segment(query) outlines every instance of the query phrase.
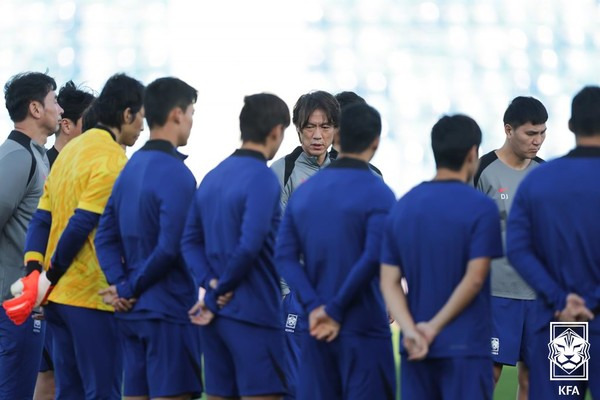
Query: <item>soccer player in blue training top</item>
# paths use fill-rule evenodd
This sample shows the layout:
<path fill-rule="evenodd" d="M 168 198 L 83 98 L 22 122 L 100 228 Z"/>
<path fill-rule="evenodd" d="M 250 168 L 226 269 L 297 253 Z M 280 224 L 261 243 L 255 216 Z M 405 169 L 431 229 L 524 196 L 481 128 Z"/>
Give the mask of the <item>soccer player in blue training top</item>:
<path fill-rule="evenodd" d="M 520 97 L 513 99 L 505 112 L 503 120 L 506 137 L 504 144 L 500 149 L 489 152 L 480 159 L 480 164 L 474 179 L 474 186 L 494 200 L 499 207 L 503 236 L 505 237 L 506 222 L 514 195 L 520 182 L 532 170 L 544 161 L 536 156 L 546 136 L 546 123 L 548 116 L 546 109 L 540 101 L 532 97 Z M 518 400 L 527 400 L 528 374 L 527 364 L 529 346 L 532 332 L 535 292 L 503 257 L 492 261 L 491 273 L 492 313 L 492 330 L 491 349 L 494 362 L 494 379 L 496 384 L 499 380 L 503 365 L 518 365 Z"/>
<path fill-rule="evenodd" d="M 98 262 L 94 244 L 97 224 L 103 212 L 115 181 L 127 159 L 123 150 L 116 141 L 121 134 L 140 130 L 143 123 L 143 100 L 144 86 L 138 81 L 123 74 L 116 74 L 108 80 L 95 104 L 98 108 L 98 125 L 70 142 L 57 159 L 46 181 L 43 194 L 28 229 L 24 257 L 29 274 L 14 284 L 16 297 L 2 303 L 8 315 L 17 325 L 27 319 L 34 307 L 44 304 L 44 313 L 53 334 L 53 362 L 55 367 L 56 397 L 60 399 L 121 399 L 122 362 L 113 305 L 105 304 L 98 293 L 109 286 Z M 129 300 L 124 300 L 118 306 L 130 307 Z"/>
<path fill-rule="evenodd" d="M 309 316 L 310 335 L 303 335 L 302 358 L 299 369 L 296 395 L 298 399 L 314 400 L 395 399 L 394 360 L 388 320 L 379 285 L 379 251 L 384 220 L 395 199 L 394 194 L 369 168 L 368 163 L 378 147 L 381 129 L 381 120 L 378 112 L 366 104 L 356 104 L 343 110 L 339 135 L 341 148 L 339 158 L 328 167 L 315 175 L 295 191 L 288 204 L 277 240 L 276 261 L 279 270 L 299 299 Z M 322 207 L 314 205 L 336 205 Z"/>
<path fill-rule="evenodd" d="M 491 399 L 493 390 L 493 370 L 490 349 L 491 324 L 489 271 L 491 259 L 502 256 L 502 243 L 498 208 L 493 201 L 467 184 L 475 173 L 478 163 L 478 150 L 482 136 L 480 128 L 474 120 L 464 115 L 442 117 L 432 128 L 431 140 L 437 171 L 434 180 L 419 184 L 398 201 L 389 214 L 383 236 L 381 276 L 381 285 L 388 308 L 402 328 L 401 355 L 401 390 L 403 399 Z M 407 279 L 408 295 L 404 294 L 401 284 L 402 275 Z"/>
<path fill-rule="evenodd" d="M 283 139 L 284 130 L 290 123 L 289 110 L 286 104 L 276 95 L 262 93 L 245 97 L 240 116 L 242 146 L 206 175 L 199 187 L 191 206 L 182 241 L 182 249 L 187 265 L 195 271 L 197 282 L 206 289 L 204 303 L 200 302 L 189 312 L 193 321 L 202 325 L 201 332 L 205 368 L 206 392 L 209 400 L 236 398 L 270 400 L 280 399 L 287 389 L 280 359 L 284 346 L 281 325 L 281 308 L 279 279 L 273 260 L 275 237 L 280 218 L 280 186 L 274 173 L 267 167 L 266 162 L 274 157 Z"/>
<path fill-rule="evenodd" d="M 14 129 L 0 148 L 0 302 L 11 297 L 11 284 L 22 276 L 25 271 L 22 260 L 27 228 L 41 196 L 49 168 L 44 148 L 48 136 L 57 130 L 62 111 L 56 100 L 56 84 L 54 79 L 43 73 L 30 72 L 13 76 L 4 87 L 5 102 L 9 115 L 14 124 Z M 32 399 L 37 373 L 39 367 L 46 323 L 40 320 L 27 319 L 17 326 L 10 321 L 4 310 L 0 307 L 0 399 Z"/>
<path fill-rule="evenodd" d="M 565 156 L 541 165 L 525 177 L 516 194 L 508 220 L 507 233 L 507 256 L 514 267 L 537 292 L 535 327 L 532 348 L 532 361 L 529 365 L 530 370 L 529 399 L 574 398 L 583 399 L 588 382 L 593 398 L 600 398 L 600 318 L 596 318 L 600 312 L 600 206 L 600 108 L 600 87 L 590 86 L 583 89 L 573 98 L 569 129 L 575 134 L 576 148 Z M 590 321 L 586 347 L 580 334 L 568 335 L 565 342 L 556 346 L 556 351 L 548 352 L 551 333 L 550 321 Z M 578 374 L 588 361 L 588 381 L 551 380 L 550 370 L 563 368 L 563 379 L 573 373 Z"/>
<path fill-rule="evenodd" d="M 197 91 L 179 78 L 159 78 L 147 86 L 144 98 L 145 117 L 150 129 L 150 140 L 134 154 L 117 179 L 105 210 L 100 220 L 95 242 L 100 265 L 111 287 L 102 292 L 108 301 L 135 298 L 136 302 L 130 312 L 116 312 L 123 351 L 125 398 L 146 399 L 151 398 L 188 399 L 199 396 L 201 391 L 201 365 L 198 327 L 191 324 L 187 311 L 197 302 L 197 289 L 180 253 L 180 241 L 186 218 L 196 187 L 196 181 L 183 161 L 185 157 L 177 151 L 177 147 L 186 145 L 191 131 Z"/>

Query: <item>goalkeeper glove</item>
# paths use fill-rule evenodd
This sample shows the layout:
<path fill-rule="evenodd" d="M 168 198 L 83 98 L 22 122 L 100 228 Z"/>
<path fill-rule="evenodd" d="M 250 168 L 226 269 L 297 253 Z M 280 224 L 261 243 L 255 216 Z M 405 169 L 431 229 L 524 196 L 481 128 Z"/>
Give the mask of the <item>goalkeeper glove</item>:
<path fill-rule="evenodd" d="M 41 273 L 37 270 L 33 270 L 30 274 L 25 277 L 20 279 L 11 285 L 11 292 L 15 298 L 3 302 L 3 306 L 6 311 L 7 316 L 17 325 L 23 324 L 30 315 L 33 309 L 44 303 L 54 287 L 53 283 L 49 280 L 45 271 Z"/>

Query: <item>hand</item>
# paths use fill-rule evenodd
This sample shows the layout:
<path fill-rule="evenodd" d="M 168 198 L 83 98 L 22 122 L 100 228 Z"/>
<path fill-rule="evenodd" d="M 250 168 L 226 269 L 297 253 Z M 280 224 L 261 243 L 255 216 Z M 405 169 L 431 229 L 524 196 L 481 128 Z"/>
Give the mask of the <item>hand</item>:
<path fill-rule="evenodd" d="M 210 324 L 214 317 L 214 313 L 208 309 L 203 301 L 198 301 L 188 312 L 191 322 L 198 325 L 203 326 Z"/>
<path fill-rule="evenodd" d="M 48 296 L 54 287 L 47 278 L 45 271 L 41 273 L 35 269 L 30 274 L 11 285 L 11 292 L 18 294 L 13 299 L 7 300 L 3 303 L 7 315 L 16 325 L 20 325 L 24 323 L 32 313 L 33 308 L 37 307 L 46 301 Z"/>
<path fill-rule="evenodd" d="M 309 315 L 309 324 L 310 334 L 318 340 L 324 340 L 327 342 L 333 342 L 339 333 L 340 328 L 340 324 L 334 320 L 326 313 L 325 306 L 321 305 L 313 310 Z"/>
<path fill-rule="evenodd" d="M 233 292 L 232 291 L 219 296 L 218 295 L 217 301 L 216 301 L 219 308 L 222 308 L 229 303 L 233 296 Z M 215 289 L 218 287 L 218 279 L 214 278 L 209 281 L 209 284 L 210 288 Z"/>
<path fill-rule="evenodd" d="M 416 325 L 416 329 L 419 334 L 426 340 L 428 346 L 432 343 L 439 332 L 438 331 L 429 320 L 428 322 L 421 322 Z"/>
<path fill-rule="evenodd" d="M 99 295 L 101 295 L 102 299 L 105 304 L 113 306 L 116 312 L 126 312 L 130 311 L 133 307 L 136 301 L 134 298 L 130 299 L 123 298 L 119 297 L 115 284 L 99 291 Z"/>
<path fill-rule="evenodd" d="M 419 360 L 424 359 L 428 352 L 429 347 L 427 339 L 416 329 L 407 329 L 402 331 L 403 338 L 403 342 L 404 346 L 408 353 L 408 360 L 415 361 Z"/>
<path fill-rule="evenodd" d="M 594 318 L 594 314 L 585 306 L 585 300 L 581 297 L 574 293 L 570 293 L 567 297 L 566 304 L 564 309 L 555 313 L 555 318 L 559 321 L 563 322 L 586 321 L 592 320 Z"/>

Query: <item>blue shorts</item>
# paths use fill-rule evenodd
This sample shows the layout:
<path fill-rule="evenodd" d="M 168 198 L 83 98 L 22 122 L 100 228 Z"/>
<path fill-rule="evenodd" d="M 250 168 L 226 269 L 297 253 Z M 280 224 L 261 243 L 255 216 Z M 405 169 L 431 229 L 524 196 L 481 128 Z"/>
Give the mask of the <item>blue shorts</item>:
<path fill-rule="evenodd" d="M 60 304 L 51 302 L 44 308 L 46 319 L 53 335 L 53 346 L 52 350 L 55 374 L 56 398 L 68 400 L 90 400 L 94 399 L 113 400 L 121 400 L 122 366 L 121 349 L 119 345 L 115 318 L 112 312 L 103 311 Z"/>
<path fill-rule="evenodd" d="M 39 371 L 41 373 L 52 371 L 54 370 L 52 359 L 52 335 L 51 330 L 47 325 L 46 327 L 44 345 L 42 350 L 42 354 Z"/>
<path fill-rule="evenodd" d="M 356 336 L 358 335 L 340 335 L 332 343 L 317 340 L 306 334 L 303 343 L 303 357 L 298 376 L 297 399 L 326 400 L 394 400 L 396 396 L 395 367 L 392 342 L 391 338 Z"/>
<path fill-rule="evenodd" d="M 308 320 L 303 307 L 298 300 L 294 292 L 291 292 L 284 297 L 282 301 L 283 319 L 283 324 L 285 333 L 284 368 L 286 379 L 288 386 L 288 395 L 284 398 L 287 400 L 295 399 L 297 374 L 299 370 L 302 341 L 304 336 L 308 334 Z"/>
<path fill-rule="evenodd" d="M 194 397 L 200 397 L 202 389 L 201 357 L 199 328 L 191 323 L 178 324 L 156 319 L 142 320 L 128 320 L 118 319 L 118 326 L 123 351 L 124 371 L 124 396 L 132 396 L 167 397 L 190 394 Z"/>
<path fill-rule="evenodd" d="M 531 342 L 534 331 L 536 308 L 535 300 L 522 300 L 499 297 L 492 296 L 491 304 L 492 316 L 492 331 L 491 348 L 493 361 L 500 364 L 515 365 L 519 361 L 523 361 L 528 364 L 527 360 L 530 356 L 531 348 Z"/>
<path fill-rule="evenodd" d="M 21 325 L 17 326 L 6 316 L 4 308 L 0 307 L 0 399 L 18 400 L 29 399 L 33 397 L 43 345 L 46 322 L 29 318 Z"/>
<path fill-rule="evenodd" d="M 403 353 L 401 363 L 401 399 L 423 399 L 434 400 L 438 399 L 451 400 L 477 399 L 482 400 L 491 400 L 493 392 L 493 362 L 491 358 L 480 357 L 433 358 L 420 361 L 409 361 Z"/>
<path fill-rule="evenodd" d="M 593 399 L 600 399 L 600 331 L 594 332 L 588 331 L 589 352 L 588 369 L 588 381 L 558 380 L 550 381 L 550 373 L 551 367 L 549 357 L 549 350 L 550 326 L 536 333 L 533 339 L 532 354 L 532 361 L 529 367 L 529 399 L 584 399 L 586 390 L 589 388 Z M 573 394 L 575 390 L 573 387 L 577 387 L 578 396 Z"/>
<path fill-rule="evenodd" d="M 252 396 L 285 394 L 287 390 L 284 373 L 281 363 L 281 355 L 283 351 L 283 334 L 280 330 L 262 327 L 224 317 L 217 316 L 210 324 L 201 328 L 201 339 L 204 356 L 205 386 L 207 395 L 226 397 Z"/>

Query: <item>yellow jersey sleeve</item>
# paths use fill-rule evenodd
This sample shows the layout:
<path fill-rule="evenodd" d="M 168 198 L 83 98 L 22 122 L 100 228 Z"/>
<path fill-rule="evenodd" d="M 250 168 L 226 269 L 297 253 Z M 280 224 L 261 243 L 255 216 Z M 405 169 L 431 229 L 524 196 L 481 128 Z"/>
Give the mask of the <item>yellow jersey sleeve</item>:
<path fill-rule="evenodd" d="M 106 205 L 115 182 L 127 159 L 116 154 L 114 157 L 107 157 L 102 159 L 95 167 L 92 171 L 88 182 L 78 202 L 77 208 L 98 214 L 102 214 Z"/>

